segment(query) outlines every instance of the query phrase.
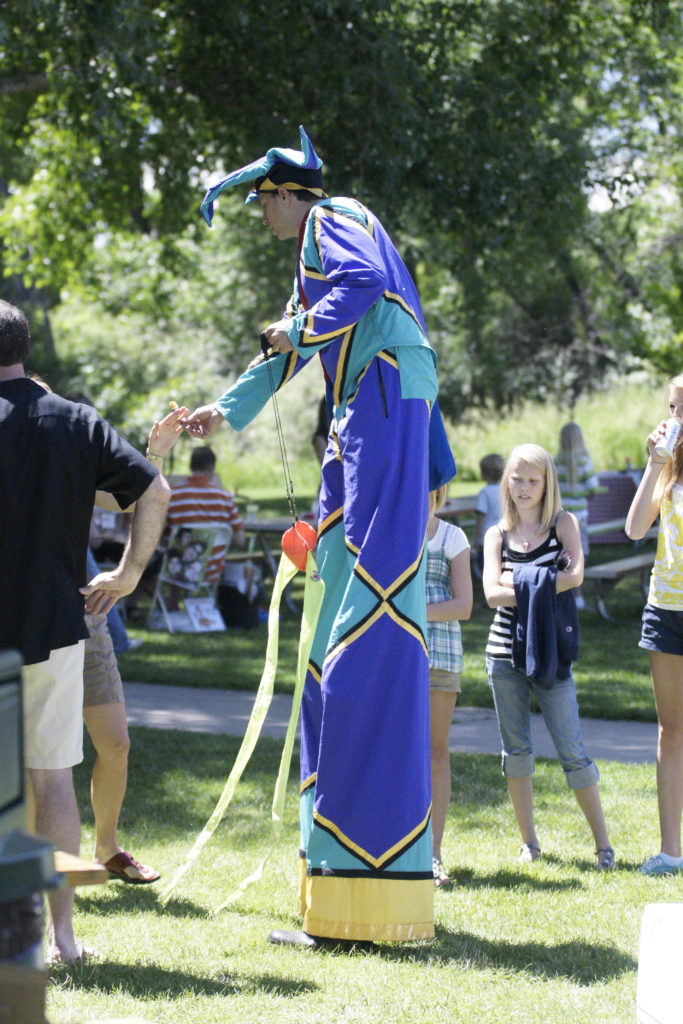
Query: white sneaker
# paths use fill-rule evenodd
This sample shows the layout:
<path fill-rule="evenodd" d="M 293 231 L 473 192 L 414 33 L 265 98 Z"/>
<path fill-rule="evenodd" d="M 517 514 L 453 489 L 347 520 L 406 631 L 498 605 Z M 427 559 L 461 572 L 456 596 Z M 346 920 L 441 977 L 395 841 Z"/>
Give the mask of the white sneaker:
<path fill-rule="evenodd" d="M 638 873 L 651 876 L 666 875 L 672 875 L 683 872 L 683 858 L 672 858 L 662 853 L 659 853 L 648 858 L 640 868 L 638 868 Z"/>

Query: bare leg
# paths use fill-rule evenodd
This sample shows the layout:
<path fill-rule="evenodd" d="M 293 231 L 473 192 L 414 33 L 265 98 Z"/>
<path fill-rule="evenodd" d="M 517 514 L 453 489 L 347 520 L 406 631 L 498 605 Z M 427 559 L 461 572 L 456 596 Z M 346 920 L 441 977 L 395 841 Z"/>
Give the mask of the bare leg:
<path fill-rule="evenodd" d="M 430 695 L 431 773 L 432 785 L 432 829 L 433 857 L 441 861 L 441 847 L 446 817 L 451 796 L 451 770 L 449 746 L 449 733 L 458 694 L 445 691 L 431 690 Z"/>
<path fill-rule="evenodd" d="M 683 809 L 683 656 L 650 652 L 650 666 L 659 725 L 657 760 L 657 789 L 662 852 L 677 859 L 681 856 L 681 821 Z"/>
<path fill-rule="evenodd" d="M 95 820 L 96 831 L 94 856 L 98 862 L 104 863 L 121 850 L 116 837 L 119 817 L 126 789 L 128 752 L 130 747 L 124 702 L 112 702 L 83 708 L 83 716 L 87 729 L 96 751 L 96 756 L 91 779 L 91 799 Z"/>
<path fill-rule="evenodd" d="M 58 849 L 78 856 L 80 844 L 80 822 L 73 784 L 71 768 L 57 769 L 28 769 L 35 802 L 35 832 L 48 840 Z M 48 900 L 51 919 L 49 933 L 51 954 L 57 958 L 66 961 L 77 959 L 81 955 L 82 947 L 76 940 L 73 929 L 73 914 L 74 892 L 71 888 L 48 893 Z"/>
<path fill-rule="evenodd" d="M 120 853 L 119 862 L 108 866 L 124 881 L 141 884 L 155 882 L 161 875 L 151 867 L 141 864 L 127 853 L 122 851 L 117 839 L 118 821 L 126 789 L 128 752 L 130 747 L 124 702 L 112 702 L 83 708 L 83 717 L 97 754 L 91 779 L 91 799 L 95 820 L 96 835 L 94 856 L 96 861 L 105 864 Z"/>
<path fill-rule="evenodd" d="M 533 792 L 531 776 L 517 778 L 506 777 L 508 790 L 523 843 L 530 846 L 539 847 L 539 844 L 535 829 L 533 806 Z"/>
<path fill-rule="evenodd" d="M 592 785 L 573 791 L 576 799 L 587 820 L 593 834 L 597 851 L 609 847 L 609 840 L 597 784 Z"/>

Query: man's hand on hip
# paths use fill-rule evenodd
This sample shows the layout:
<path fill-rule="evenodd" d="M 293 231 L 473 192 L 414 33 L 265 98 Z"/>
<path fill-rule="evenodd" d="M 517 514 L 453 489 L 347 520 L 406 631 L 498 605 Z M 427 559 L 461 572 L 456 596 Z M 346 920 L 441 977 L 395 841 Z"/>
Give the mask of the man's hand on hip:
<path fill-rule="evenodd" d="M 100 573 L 79 591 L 86 597 L 85 610 L 91 613 L 107 613 L 119 599 L 133 592 L 139 582 L 140 574 L 130 572 L 125 575 L 120 569 L 107 572 Z"/>

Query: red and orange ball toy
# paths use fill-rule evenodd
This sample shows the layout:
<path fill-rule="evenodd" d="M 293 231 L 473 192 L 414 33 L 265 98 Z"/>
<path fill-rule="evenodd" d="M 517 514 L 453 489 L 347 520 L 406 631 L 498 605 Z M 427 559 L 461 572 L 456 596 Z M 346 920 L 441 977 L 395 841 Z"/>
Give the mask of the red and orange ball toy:
<path fill-rule="evenodd" d="M 317 532 L 310 524 L 298 519 L 282 536 L 282 551 L 299 570 L 305 572 L 308 551 L 314 551 L 317 541 Z"/>

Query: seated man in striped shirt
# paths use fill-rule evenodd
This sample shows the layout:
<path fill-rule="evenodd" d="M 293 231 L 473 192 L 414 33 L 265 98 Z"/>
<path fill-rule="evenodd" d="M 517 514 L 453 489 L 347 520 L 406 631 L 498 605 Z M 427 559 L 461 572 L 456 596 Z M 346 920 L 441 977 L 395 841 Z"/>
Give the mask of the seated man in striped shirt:
<path fill-rule="evenodd" d="M 245 536 L 242 522 L 232 495 L 215 481 L 216 458 L 212 449 L 206 446 L 193 449 L 190 461 L 190 476 L 183 482 L 172 487 L 170 502 L 168 508 L 166 536 L 176 527 L 200 527 L 217 529 L 219 532 L 208 563 L 205 578 L 207 583 L 219 582 L 229 544 L 241 548 L 245 547 Z"/>

